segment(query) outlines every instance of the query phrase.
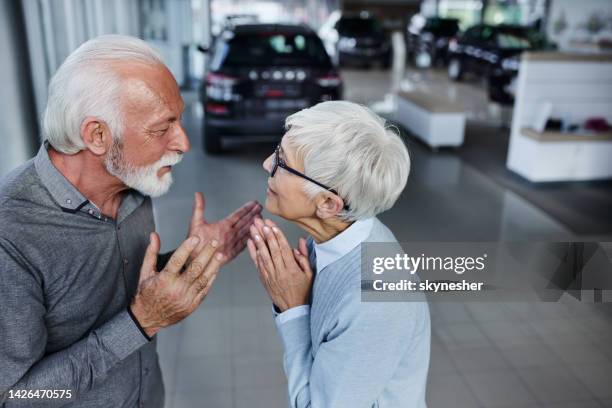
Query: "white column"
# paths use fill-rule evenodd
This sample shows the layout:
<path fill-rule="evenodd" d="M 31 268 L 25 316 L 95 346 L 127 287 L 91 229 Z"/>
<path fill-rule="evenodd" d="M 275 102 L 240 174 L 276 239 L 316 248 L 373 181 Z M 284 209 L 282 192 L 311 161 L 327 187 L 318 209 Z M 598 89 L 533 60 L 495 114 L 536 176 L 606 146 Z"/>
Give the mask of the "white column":
<path fill-rule="evenodd" d="M 0 178 L 32 156 L 37 146 L 37 116 L 34 104 L 34 97 L 30 80 L 25 29 L 19 2 L 4 1 L 0 11 L 0 76 L 3 80 L 0 89 L 0 149 Z"/>

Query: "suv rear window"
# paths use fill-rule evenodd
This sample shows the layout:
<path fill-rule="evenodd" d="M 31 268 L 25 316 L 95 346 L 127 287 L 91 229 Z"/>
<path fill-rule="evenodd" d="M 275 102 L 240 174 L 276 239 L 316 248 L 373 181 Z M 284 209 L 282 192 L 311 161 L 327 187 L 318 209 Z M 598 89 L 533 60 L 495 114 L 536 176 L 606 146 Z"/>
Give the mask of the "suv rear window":
<path fill-rule="evenodd" d="M 527 49 L 531 48 L 535 45 L 533 40 L 530 36 L 529 31 L 525 30 L 500 30 L 497 34 L 497 46 L 502 49 Z"/>
<path fill-rule="evenodd" d="M 220 67 L 221 64 L 228 66 L 273 66 L 277 65 L 286 66 L 316 66 L 331 67 L 331 62 L 319 38 L 314 35 L 294 33 L 268 32 L 257 32 L 249 34 L 239 34 L 227 42 L 220 43 L 214 59 Z"/>
<path fill-rule="evenodd" d="M 441 36 L 454 36 L 459 30 L 458 20 L 453 19 L 449 19 L 429 18 L 423 30 L 424 31 L 428 31 Z"/>
<path fill-rule="evenodd" d="M 367 18 L 352 17 L 348 18 L 343 18 L 339 20 L 336 27 L 338 32 L 344 35 L 357 37 L 367 35 L 382 35 L 383 31 L 382 27 L 376 19 L 372 18 Z"/>

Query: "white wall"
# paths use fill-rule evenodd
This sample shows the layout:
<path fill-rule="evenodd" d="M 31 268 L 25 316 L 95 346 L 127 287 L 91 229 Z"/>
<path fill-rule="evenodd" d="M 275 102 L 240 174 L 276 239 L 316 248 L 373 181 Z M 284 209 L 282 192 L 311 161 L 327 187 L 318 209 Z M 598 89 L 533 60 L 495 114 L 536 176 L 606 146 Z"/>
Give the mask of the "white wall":
<path fill-rule="evenodd" d="M 553 107 L 549 118 L 559 118 L 570 123 L 581 124 L 588 118 L 601 117 L 612 123 L 612 58 L 604 55 L 592 56 L 581 54 L 555 53 L 523 54 L 518 77 L 507 160 L 507 167 L 531 181 L 553 181 L 586 180 L 612 176 L 612 141 L 567 140 L 559 141 L 536 141 L 522 133 L 521 128 L 532 128 L 543 106 L 548 103 Z"/>
<path fill-rule="evenodd" d="M 552 41 L 557 42 L 561 50 L 569 50 L 578 49 L 576 43 L 595 42 L 604 39 L 612 40 L 612 0 L 551 0 L 551 6 L 547 23 L 547 34 Z M 589 32 L 586 26 L 589 19 L 599 19 L 603 24 L 608 26 L 595 33 Z"/>

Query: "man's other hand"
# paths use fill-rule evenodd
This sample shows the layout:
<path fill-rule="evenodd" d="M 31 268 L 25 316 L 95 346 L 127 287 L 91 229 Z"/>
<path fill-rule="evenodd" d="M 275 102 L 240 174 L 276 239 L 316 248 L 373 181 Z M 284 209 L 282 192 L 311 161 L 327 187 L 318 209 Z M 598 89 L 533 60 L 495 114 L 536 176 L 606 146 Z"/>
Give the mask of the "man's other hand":
<path fill-rule="evenodd" d="M 132 313 L 148 336 L 152 337 L 162 328 L 178 323 L 193 312 L 201 303 L 208 293 L 225 258 L 224 254 L 218 251 L 218 243 L 215 239 L 206 244 L 197 256 L 192 256 L 201 243 L 198 237 L 191 237 L 184 241 L 176 250 L 162 271 L 158 273 L 156 269 L 157 256 L 160 248 L 159 236 L 152 232 L 141 269 L 137 293 L 131 306 Z M 189 258 L 194 259 L 188 263 Z"/>

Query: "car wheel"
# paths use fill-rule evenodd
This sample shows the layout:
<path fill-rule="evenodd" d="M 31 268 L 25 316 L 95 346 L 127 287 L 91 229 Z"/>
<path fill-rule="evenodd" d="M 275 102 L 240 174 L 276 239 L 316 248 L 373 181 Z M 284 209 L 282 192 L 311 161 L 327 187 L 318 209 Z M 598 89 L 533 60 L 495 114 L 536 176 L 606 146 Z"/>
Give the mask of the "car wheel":
<path fill-rule="evenodd" d="M 449 63 L 448 66 L 448 75 L 450 79 L 454 81 L 458 81 L 462 79 L 463 75 L 463 69 L 462 64 L 460 59 L 456 58 L 452 58 Z"/>
<path fill-rule="evenodd" d="M 216 154 L 221 153 L 222 149 L 221 141 L 221 137 L 218 131 L 211 127 L 205 124 L 204 128 L 203 139 L 203 144 L 205 152 L 212 154 Z"/>
<path fill-rule="evenodd" d="M 511 105 L 513 102 L 513 96 L 504 90 L 499 83 L 497 83 L 488 78 L 487 83 L 487 91 L 489 100 L 503 105 Z"/>

